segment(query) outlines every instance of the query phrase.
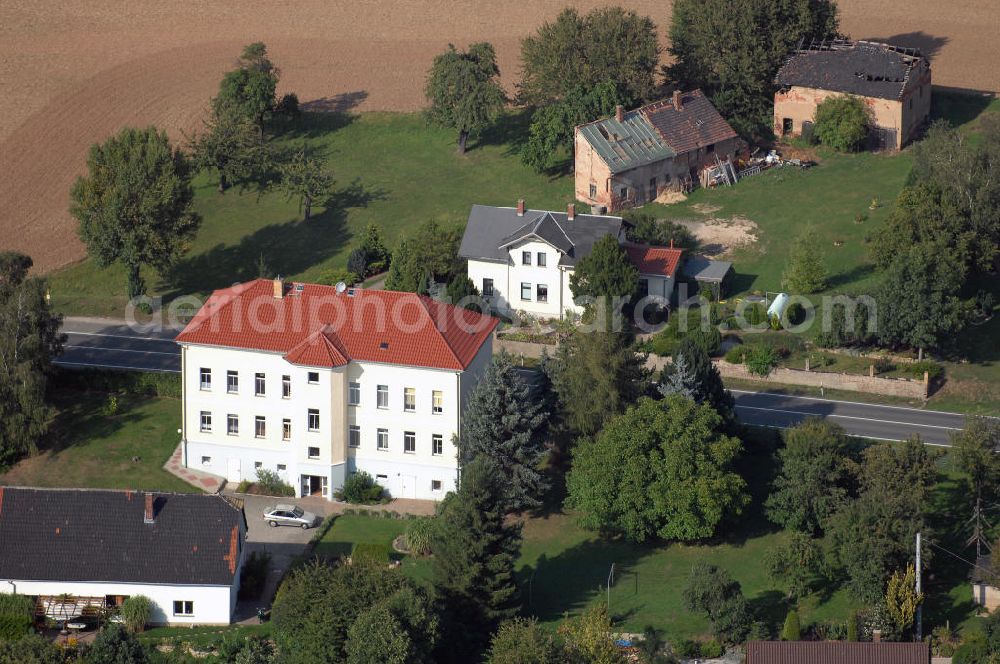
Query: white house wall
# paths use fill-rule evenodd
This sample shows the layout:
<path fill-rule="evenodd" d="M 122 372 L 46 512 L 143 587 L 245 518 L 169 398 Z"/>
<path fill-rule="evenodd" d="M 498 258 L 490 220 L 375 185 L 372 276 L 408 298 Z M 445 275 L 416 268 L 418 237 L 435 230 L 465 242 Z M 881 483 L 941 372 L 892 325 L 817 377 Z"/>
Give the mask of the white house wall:
<path fill-rule="evenodd" d="M 66 593 L 76 596 L 92 597 L 145 595 L 152 601 L 151 625 L 192 625 L 196 624 L 221 625 L 230 624 L 236 601 L 237 586 L 196 586 L 117 583 L 113 582 L 64 582 L 60 581 L 0 580 L 0 592 L 8 593 L 13 592 L 30 596 L 47 595 L 56 596 Z M 193 614 L 189 616 L 173 615 L 173 601 L 193 601 Z"/>

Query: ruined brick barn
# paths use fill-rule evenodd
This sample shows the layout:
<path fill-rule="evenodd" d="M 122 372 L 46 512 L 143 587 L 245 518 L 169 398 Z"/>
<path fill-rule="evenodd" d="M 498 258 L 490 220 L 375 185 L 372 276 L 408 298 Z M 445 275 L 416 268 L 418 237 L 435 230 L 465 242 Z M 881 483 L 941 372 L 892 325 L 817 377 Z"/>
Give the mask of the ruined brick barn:
<path fill-rule="evenodd" d="M 577 199 L 613 211 L 646 203 L 656 199 L 663 191 L 689 188 L 697 182 L 702 169 L 734 157 L 740 146 L 740 138 L 699 89 L 683 93 L 676 90 L 672 97 L 626 112 L 619 106 L 614 117 L 581 125 L 575 129 L 575 195 Z"/>
<path fill-rule="evenodd" d="M 779 136 L 798 136 L 814 122 L 817 104 L 828 98 L 842 93 L 861 97 L 871 111 L 874 124 L 871 136 L 871 148 L 899 150 L 912 139 L 928 117 L 931 97 L 931 71 L 928 61 L 919 51 L 877 42 L 836 40 L 811 44 L 792 54 L 776 74 L 775 83 L 779 88 L 775 95 L 774 112 L 774 133 Z"/>

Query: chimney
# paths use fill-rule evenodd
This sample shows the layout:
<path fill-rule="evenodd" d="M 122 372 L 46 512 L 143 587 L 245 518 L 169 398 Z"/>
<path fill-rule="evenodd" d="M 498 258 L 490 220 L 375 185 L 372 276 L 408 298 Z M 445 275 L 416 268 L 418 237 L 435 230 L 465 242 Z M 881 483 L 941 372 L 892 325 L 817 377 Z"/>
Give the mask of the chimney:
<path fill-rule="evenodd" d="M 575 206 L 574 202 L 567 205 L 567 221 L 573 221 L 575 217 Z"/>
<path fill-rule="evenodd" d="M 524 199 L 518 199 L 517 204 L 517 216 L 523 216 L 525 212 L 525 203 Z"/>
<path fill-rule="evenodd" d="M 144 523 L 148 524 L 152 524 L 155 522 L 154 515 L 154 494 L 146 492 L 145 495 L 145 502 Z"/>
<path fill-rule="evenodd" d="M 874 629 L 872 632 L 872 639 L 874 643 L 881 643 L 882 631 L 879 629 Z"/>
<path fill-rule="evenodd" d="M 683 109 L 681 97 L 681 91 L 676 88 L 673 92 L 673 103 L 675 110 L 680 111 Z"/>
<path fill-rule="evenodd" d="M 282 299 L 284 292 L 284 283 L 282 277 L 278 276 L 273 279 L 273 297 L 277 299 Z"/>
<path fill-rule="evenodd" d="M 618 122 L 622 122 L 624 119 L 624 109 L 623 105 L 618 104 L 620 105 L 616 105 L 615 112 L 615 118 Z"/>

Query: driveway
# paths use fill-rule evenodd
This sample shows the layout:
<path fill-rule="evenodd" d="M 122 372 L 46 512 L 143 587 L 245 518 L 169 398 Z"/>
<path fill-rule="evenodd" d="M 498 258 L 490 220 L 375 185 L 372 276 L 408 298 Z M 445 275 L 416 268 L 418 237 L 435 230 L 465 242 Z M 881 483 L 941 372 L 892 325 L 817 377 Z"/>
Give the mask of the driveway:
<path fill-rule="evenodd" d="M 308 543 L 317 532 L 315 528 L 304 530 L 298 527 L 285 526 L 269 527 L 262 517 L 264 509 L 279 502 L 297 505 L 319 517 L 318 523 L 334 510 L 334 504 L 322 499 L 310 498 L 280 498 L 246 495 L 237 496 L 243 499 L 248 528 L 247 539 L 247 556 L 256 551 L 265 551 L 271 554 L 271 563 L 270 572 L 261 597 L 255 600 L 241 600 L 237 606 L 235 620 L 239 622 L 256 622 L 257 607 L 269 607 L 277 585 L 294 559 L 304 551 Z"/>

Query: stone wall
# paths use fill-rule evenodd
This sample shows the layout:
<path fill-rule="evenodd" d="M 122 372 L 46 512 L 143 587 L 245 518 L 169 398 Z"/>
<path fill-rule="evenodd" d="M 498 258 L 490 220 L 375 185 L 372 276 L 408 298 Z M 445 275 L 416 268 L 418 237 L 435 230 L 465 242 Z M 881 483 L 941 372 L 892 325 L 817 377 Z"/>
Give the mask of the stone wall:
<path fill-rule="evenodd" d="M 541 357 L 543 350 L 546 350 L 551 357 L 555 352 L 558 346 L 529 342 L 517 341 L 500 338 L 496 338 L 493 344 L 494 354 L 498 353 L 503 350 L 515 357 L 535 358 L 536 359 Z"/>
<path fill-rule="evenodd" d="M 723 377 L 736 378 L 758 382 L 817 387 L 911 398 L 927 399 L 928 387 L 927 382 L 900 378 L 892 378 L 780 368 L 773 369 L 767 377 L 761 377 L 750 373 L 744 365 L 730 363 L 723 360 L 716 360 L 715 364 Z"/>

